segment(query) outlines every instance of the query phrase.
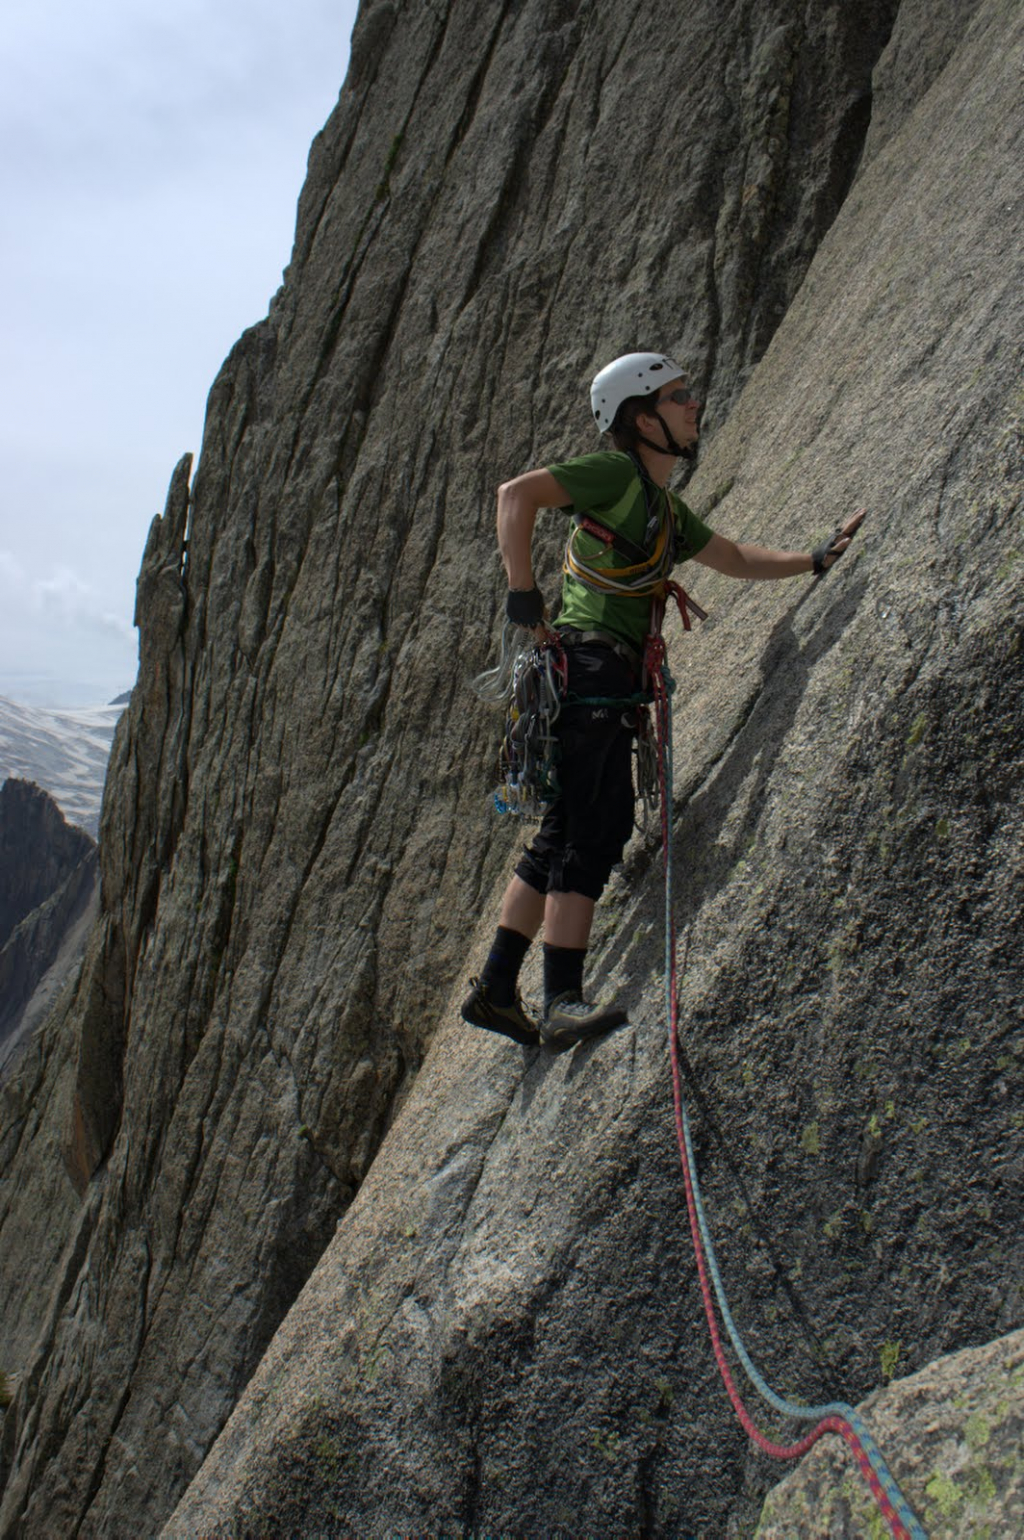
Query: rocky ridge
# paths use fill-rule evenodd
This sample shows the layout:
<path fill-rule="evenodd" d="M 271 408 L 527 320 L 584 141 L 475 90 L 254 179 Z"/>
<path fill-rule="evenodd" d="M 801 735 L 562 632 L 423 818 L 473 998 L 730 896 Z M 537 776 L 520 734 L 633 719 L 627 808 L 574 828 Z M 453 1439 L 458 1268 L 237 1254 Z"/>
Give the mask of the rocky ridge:
<path fill-rule="evenodd" d="M 83 952 L 85 935 L 96 909 L 97 862 L 95 844 L 83 830 L 68 825 L 55 802 L 35 784 L 8 778 L 0 788 L 0 1078 L 7 1074 L 24 1039 L 41 1019 Z"/>
<path fill-rule="evenodd" d="M 0 787 L 0 946 L 5 945 L 18 925 L 59 889 L 86 854 L 94 848 L 94 843 L 84 831 L 67 823 L 53 799 L 35 784 L 10 777 Z"/>
<path fill-rule="evenodd" d="M 312 150 L 290 273 L 267 321 L 243 337 L 213 388 L 198 474 L 183 461 L 148 545 L 139 582 L 140 680 L 115 741 L 101 834 L 104 904 L 74 999 L 45 1024 L 32 1072 L 4 1093 L 1 1269 L 16 1266 L 0 1351 L 25 1373 L 4 1427 L 2 1533 L 159 1526 L 261 1367 L 170 1531 L 276 1525 L 571 1527 L 573 1516 L 655 1532 L 746 1522 L 771 1478 L 728 1427 L 698 1336 L 667 1129 L 658 1014 L 657 884 L 641 845 L 605 910 L 603 969 L 631 999 L 637 1033 L 547 1069 L 452 1025 L 450 992 L 516 835 L 490 826 L 485 793 L 493 726 L 461 692 L 488 652 L 501 590 L 492 552 L 491 489 L 510 471 L 586 445 L 586 412 L 565 416 L 596 360 L 646 338 L 692 357 L 720 428 L 690 496 L 726 534 L 806 545 L 809 518 L 868 500 L 876 529 L 833 582 L 788 595 L 707 585 L 716 620 L 687 652 L 676 837 L 688 860 L 688 1050 L 712 1094 L 700 1151 L 742 1308 L 777 1373 L 868 1391 L 890 1338 L 913 1364 L 1020 1319 L 1003 1240 L 1019 1216 L 1019 1175 L 1005 1138 L 1019 1076 L 1016 972 L 1005 939 L 1019 915 L 1019 608 L 1007 535 L 1019 507 L 1019 413 L 1012 348 L 1019 174 L 1010 81 L 1021 38 L 1013 7 L 987 3 L 918 107 L 908 96 L 853 190 L 873 73 L 898 9 L 795 6 L 696 8 L 685 39 L 669 39 L 644 8 L 537 3 L 496 8 L 364 6 L 340 109 Z M 559 541 L 554 524 L 543 542 L 549 588 Z M 956 1207 L 938 1202 L 950 1175 L 963 1177 Z M 657 82 L 676 73 L 689 87 L 668 101 Z M 283 1331 L 276 1328 L 338 1227 Z M 737 1197 L 743 1149 L 757 1172 Z"/>

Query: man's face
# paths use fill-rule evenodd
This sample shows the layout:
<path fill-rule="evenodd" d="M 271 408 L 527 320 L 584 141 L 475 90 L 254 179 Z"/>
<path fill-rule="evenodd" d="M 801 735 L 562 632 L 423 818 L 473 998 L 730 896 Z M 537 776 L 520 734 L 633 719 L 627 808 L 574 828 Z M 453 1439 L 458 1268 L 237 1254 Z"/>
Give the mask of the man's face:
<path fill-rule="evenodd" d="M 696 445 L 699 437 L 698 419 L 701 405 L 681 376 L 665 384 L 653 401 L 653 406 L 662 418 L 678 444 L 687 448 Z M 658 425 L 655 419 L 655 433 Z"/>

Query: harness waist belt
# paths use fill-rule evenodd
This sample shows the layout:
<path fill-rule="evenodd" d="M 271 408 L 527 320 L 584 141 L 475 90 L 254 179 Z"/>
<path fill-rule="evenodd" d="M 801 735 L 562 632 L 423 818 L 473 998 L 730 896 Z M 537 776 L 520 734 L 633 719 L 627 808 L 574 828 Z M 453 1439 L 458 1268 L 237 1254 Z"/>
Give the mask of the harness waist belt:
<path fill-rule="evenodd" d="M 620 656 L 635 670 L 639 671 L 643 663 L 643 657 L 639 649 L 634 649 L 617 637 L 602 631 L 584 631 L 569 625 L 554 627 L 566 641 L 572 644 L 598 643 L 608 647 Z"/>

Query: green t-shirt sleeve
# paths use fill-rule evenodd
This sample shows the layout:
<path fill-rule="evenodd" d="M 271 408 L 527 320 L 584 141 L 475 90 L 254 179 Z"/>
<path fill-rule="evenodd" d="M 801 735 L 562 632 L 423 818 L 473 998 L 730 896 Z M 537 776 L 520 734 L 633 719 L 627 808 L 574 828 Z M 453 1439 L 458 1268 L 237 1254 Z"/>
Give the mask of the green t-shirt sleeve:
<path fill-rule="evenodd" d="M 700 553 L 711 539 L 713 532 L 675 493 L 671 494 L 677 531 L 676 554 L 677 561 L 687 560 Z"/>
<path fill-rule="evenodd" d="M 612 505 L 625 494 L 636 478 L 636 471 L 628 457 L 623 453 L 605 451 L 583 456 L 549 465 L 547 469 L 571 497 L 573 507 L 580 512 Z"/>

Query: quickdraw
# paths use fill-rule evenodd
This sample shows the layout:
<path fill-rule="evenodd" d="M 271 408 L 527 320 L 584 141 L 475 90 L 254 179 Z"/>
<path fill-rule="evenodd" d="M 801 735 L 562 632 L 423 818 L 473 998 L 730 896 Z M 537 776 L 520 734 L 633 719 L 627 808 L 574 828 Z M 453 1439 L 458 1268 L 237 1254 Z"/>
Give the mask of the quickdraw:
<path fill-rule="evenodd" d="M 567 666 L 564 649 L 559 641 L 550 641 L 520 652 L 512 667 L 504 731 L 499 751 L 494 805 L 499 814 L 540 819 L 560 794 L 558 775 L 559 747 L 554 725 L 566 707 L 609 707 L 633 714 L 636 795 L 641 812 L 637 827 L 648 830 L 657 811 L 659 794 L 656 740 L 649 709 L 654 697 L 648 692 L 637 692 L 629 696 L 578 696 L 566 688 Z"/>
<path fill-rule="evenodd" d="M 567 662 L 561 641 L 553 639 L 518 652 L 512 667 L 505 727 L 498 757 L 498 787 L 493 796 L 498 813 L 539 819 L 559 794 L 557 771 L 558 745 L 554 730 L 567 691 Z"/>
<path fill-rule="evenodd" d="M 505 724 L 498 757 L 494 804 L 498 813 L 539 820 L 561 793 L 558 778 L 559 745 L 554 726 L 565 707 L 610 707 L 633 713 L 635 786 L 640 815 L 636 827 L 649 829 L 657 811 L 659 796 L 656 738 L 649 709 L 655 697 L 646 686 L 629 696 L 579 696 L 567 690 L 568 667 L 564 647 L 556 632 L 547 641 L 515 651 L 503 672 L 501 664 L 488 678 L 504 679 L 487 690 L 493 699 L 499 687 L 507 703 Z M 691 615 L 704 620 L 707 614 L 676 582 L 660 581 L 652 607 L 652 627 L 660 632 L 666 597 L 675 598 L 686 629 L 691 629 Z"/>

